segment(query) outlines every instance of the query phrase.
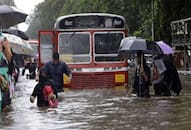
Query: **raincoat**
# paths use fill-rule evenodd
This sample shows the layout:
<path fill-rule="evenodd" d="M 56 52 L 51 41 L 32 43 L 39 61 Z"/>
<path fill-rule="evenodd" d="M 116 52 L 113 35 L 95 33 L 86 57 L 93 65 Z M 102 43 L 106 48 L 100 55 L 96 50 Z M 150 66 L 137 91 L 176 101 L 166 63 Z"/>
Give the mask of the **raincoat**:
<path fill-rule="evenodd" d="M 180 79 L 176 68 L 172 61 L 171 61 L 172 59 L 167 58 L 169 57 L 164 57 L 164 62 L 167 69 L 167 71 L 165 71 L 165 77 L 164 77 L 166 80 L 169 86 L 169 89 L 176 93 L 178 95 L 179 95 L 181 90 L 182 90 L 182 87 Z"/>
<path fill-rule="evenodd" d="M 164 69 L 165 67 L 164 71 L 162 71 L 158 77 L 158 79 L 153 82 L 154 86 L 155 95 L 158 96 L 171 96 L 171 91 L 175 92 L 178 96 L 182 88 L 178 73 L 176 68 L 174 64 L 173 65 L 172 57 L 170 60 L 168 56 L 165 56 L 161 59 L 162 61 L 165 66 Z"/>

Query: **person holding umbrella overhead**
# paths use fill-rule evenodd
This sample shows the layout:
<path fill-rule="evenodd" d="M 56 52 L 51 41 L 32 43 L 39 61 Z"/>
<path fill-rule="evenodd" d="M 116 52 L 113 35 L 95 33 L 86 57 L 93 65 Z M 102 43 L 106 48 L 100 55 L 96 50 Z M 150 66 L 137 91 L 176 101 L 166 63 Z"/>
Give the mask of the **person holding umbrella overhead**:
<path fill-rule="evenodd" d="M 138 97 L 150 97 L 149 88 L 150 83 L 151 85 L 150 77 L 151 79 L 150 72 L 150 68 L 147 66 L 146 61 L 144 57 L 144 54 L 149 54 L 156 55 L 160 57 L 163 53 L 159 46 L 154 42 L 145 40 L 146 39 L 138 38 L 127 38 L 129 37 L 122 39 L 120 45 L 118 53 L 119 56 L 125 59 L 130 55 L 128 54 L 137 54 L 137 60 L 138 66 L 137 64 L 135 75 L 133 87 L 133 92 L 135 92 L 136 93 Z"/>
<path fill-rule="evenodd" d="M 137 94 L 138 97 L 142 97 L 149 98 L 150 96 L 149 86 L 151 85 L 151 81 L 150 80 L 151 76 L 150 72 L 151 72 L 149 67 L 146 63 L 146 60 L 143 56 L 143 54 L 139 53 L 137 55 L 137 65 L 135 73 L 134 81 L 133 86 L 133 92 Z"/>
<path fill-rule="evenodd" d="M 173 54 L 174 52 L 172 48 L 166 43 L 162 41 L 158 41 L 160 42 L 156 42 L 160 47 L 164 54 L 162 58 L 158 59 L 155 59 L 154 62 L 156 66 L 156 69 L 159 70 L 158 72 L 161 72 L 159 76 L 157 76 L 157 79 L 153 82 L 155 94 L 157 96 L 171 96 L 171 90 L 178 95 L 179 95 L 182 88 L 181 82 L 175 65 L 173 59 Z M 160 71 L 160 70 L 161 66 L 165 66 L 161 68 L 166 68 L 161 70 L 163 71 Z M 161 61 L 162 62 L 157 62 L 157 61 Z M 154 72 L 153 74 L 155 74 Z M 155 82 L 156 81 L 158 82 Z"/>

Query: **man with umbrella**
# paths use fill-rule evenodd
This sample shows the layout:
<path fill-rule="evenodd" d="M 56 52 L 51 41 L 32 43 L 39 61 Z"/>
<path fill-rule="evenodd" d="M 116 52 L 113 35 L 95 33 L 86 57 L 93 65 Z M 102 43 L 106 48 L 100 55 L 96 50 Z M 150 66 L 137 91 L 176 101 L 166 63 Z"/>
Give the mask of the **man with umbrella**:
<path fill-rule="evenodd" d="M 153 42 L 149 42 L 144 39 L 138 38 L 134 38 L 134 37 L 132 38 L 126 38 L 122 39 L 119 49 L 119 53 L 118 54 L 124 58 L 128 57 L 129 54 L 137 54 L 137 64 L 138 62 L 136 69 L 134 82 L 133 86 L 133 90 L 137 95 L 139 97 L 150 97 L 149 90 L 149 85 L 151 84 L 150 77 L 150 69 L 147 65 L 144 56 L 145 53 L 149 53 L 155 55 L 159 55 L 159 56 L 163 54 L 160 48 L 157 44 Z"/>
<path fill-rule="evenodd" d="M 151 75 L 150 72 L 151 72 L 149 67 L 146 63 L 146 59 L 141 57 L 144 56 L 140 53 L 138 53 L 137 56 L 137 64 L 138 64 L 136 68 L 134 80 L 133 87 L 133 92 L 137 94 L 138 97 L 142 97 L 149 98 L 150 96 L 149 90 L 149 86 L 151 85 L 150 79 Z M 144 61 L 141 61 L 142 60 Z"/>

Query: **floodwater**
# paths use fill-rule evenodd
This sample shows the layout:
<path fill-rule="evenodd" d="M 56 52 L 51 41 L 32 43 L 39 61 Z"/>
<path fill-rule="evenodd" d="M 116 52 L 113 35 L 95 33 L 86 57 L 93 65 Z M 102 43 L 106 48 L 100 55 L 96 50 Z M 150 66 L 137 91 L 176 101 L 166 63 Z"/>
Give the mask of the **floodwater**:
<path fill-rule="evenodd" d="M 183 90 L 180 96 L 162 97 L 152 97 L 148 99 L 144 99 L 133 97 L 128 97 L 126 90 L 112 89 L 97 89 L 83 90 L 67 91 L 59 95 L 59 104 L 58 108 L 39 108 L 36 106 L 36 102 L 33 104 L 29 102 L 29 98 L 34 86 L 37 83 L 33 80 L 29 80 L 22 76 L 19 78 L 19 82 L 16 87 L 15 96 L 12 102 L 12 109 L 8 112 L 0 114 L 0 129 L 13 130 L 191 130 L 191 89 L 190 82 L 185 82 L 183 85 Z"/>

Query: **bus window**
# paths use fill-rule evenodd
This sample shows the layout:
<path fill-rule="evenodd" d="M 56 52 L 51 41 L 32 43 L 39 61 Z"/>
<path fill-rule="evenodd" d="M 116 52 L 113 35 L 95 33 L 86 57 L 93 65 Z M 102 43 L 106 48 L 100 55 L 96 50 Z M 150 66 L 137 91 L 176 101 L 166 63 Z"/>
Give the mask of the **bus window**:
<path fill-rule="evenodd" d="M 51 43 L 52 39 L 53 38 L 49 35 L 41 35 L 40 40 L 40 44 L 41 42 L 40 47 L 40 58 L 42 63 L 45 63 L 52 60 L 53 48 L 53 44 Z"/>
<path fill-rule="evenodd" d="M 79 33 L 72 32 L 74 33 L 60 33 L 59 36 L 59 52 L 61 56 L 61 60 L 65 61 L 67 63 L 89 63 L 90 61 L 90 37 L 89 33 Z"/>
<path fill-rule="evenodd" d="M 75 21 L 76 19 L 76 27 L 81 28 L 89 28 L 87 27 L 96 28 L 97 26 L 97 17 L 87 16 L 86 16 L 85 20 L 84 17 L 76 17 Z"/>
<path fill-rule="evenodd" d="M 106 18 L 105 21 L 105 27 L 108 28 L 112 28 L 113 24 L 112 25 L 112 21 L 113 23 L 112 18 Z"/>
<path fill-rule="evenodd" d="M 97 14 L 96 13 L 94 14 L 90 13 L 92 14 L 82 15 L 78 14 L 74 15 L 63 16 L 59 17 L 55 23 L 55 29 L 76 29 L 99 28 L 122 28 L 124 29 L 126 25 L 125 24 L 125 20 L 124 18 L 120 16 L 107 14 L 103 15 Z"/>
<path fill-rule="evenodd" d="M 117 56 L 118 50 L 120 43 L 121 40 L 124 36 L 125 35 L 121 32 L 109 32 L 111 33 L 105 32 L 100 32 L 102 33 L 98 32 L 100 33 L 95 33 L 95 43 L 94 41 L 95 45 L 95 60 L 96 62 L 113 61 L 120 61 L 121 59 Z"/>

